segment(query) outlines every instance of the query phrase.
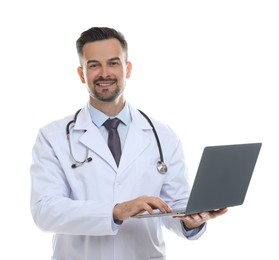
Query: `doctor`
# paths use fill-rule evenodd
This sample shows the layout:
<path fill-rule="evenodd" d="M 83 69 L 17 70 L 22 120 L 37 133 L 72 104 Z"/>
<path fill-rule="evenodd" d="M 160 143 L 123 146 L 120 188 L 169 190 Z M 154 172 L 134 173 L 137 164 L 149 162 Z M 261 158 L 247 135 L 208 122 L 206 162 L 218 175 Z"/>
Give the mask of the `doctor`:
<path fill-rule="evenodd" d="M 226 209 L 212 213 L 206 212 L 190 216 L 175 218 L 167 217 L 143 219 L 135 219 L 130 217 L 145 210 L 151 214 L 155 208 L 163 212 L 170 212 L 172 208 L 185 206 L 190 190 L 181 142 L 173 131 L 167 126 L 157 121 L 152 120 L 159 137 L 168 171 L 164 173 L 159 173 L 156 166 L 159 156 L 157 143 L 151 126 L 143 115 L 126 101 L 124 95 L 126 80 L 131 76 L 132 65 L 128 60 L 128 49 L 126 40 L 122 34 L 110 28 L 94 27 L 82 33 L 76 44 L 80 62 L 78 72 L 81 82 L 87 86 L 90 98 L 88 102 L 76 116 L 72 115 L 44 126 L 39 131 L 33 150 L 33 161 L 30 169 L 32 182 L 31 203 L 31 211 L 35 222 L 42 230 L 55 233 L 53 243 L 53 260 L 125 260 L 166 259 L 164 240 L 161 227 L 164 226 L 178 235 L 190 239 L 197 239 L 205 232 L 206 221 L 225 213 Z M 118 131 L 121 143 L 121 156 L 119 165 L 115 160 L 107 144 L 108 132 L 104 125 L 107 118 L 119 118 Z M 69 134 L 69 140 L 66 135 L 66 127 Z"/>

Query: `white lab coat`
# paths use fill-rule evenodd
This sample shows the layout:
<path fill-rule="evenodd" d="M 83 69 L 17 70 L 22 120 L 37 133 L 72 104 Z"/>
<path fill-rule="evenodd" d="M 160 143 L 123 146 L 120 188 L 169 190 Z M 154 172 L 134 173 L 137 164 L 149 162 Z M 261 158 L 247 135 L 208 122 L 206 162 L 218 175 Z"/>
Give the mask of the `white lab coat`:
<path fill-rule="evenodd" d="M 118 203 L 136 198 L 142 195 L 159 196 L 169 204 L 172 208 L 184 206 L 189 194 L 188 180 L 181 143 L 172 130 L 168 127 L 158 122 L 153 122 L 158 133 L 164 154 L 164 159 L 168 166 L 168 171 L 165 175 L 158 173 L 156 166 L 159 156 L 157 144 L 151 127 L 145 118 L 136 110 L 130 106 L 132 120 L 122 154 L 120 164 L 118 169 L 104 139 L 97 128 L 92 122 L 87 106 L 81 110 L 74 127 L 71 131 L 71 137 L 74 157 L 78 160 L 83 160 L 87 149 L 89 149 L 89 155 L 94 160 L 74 169 L 70 168 L 73 162 L 70 156 L 66 135 L 66 124 L 74 118 L 71 116 L 52 123 L 40 129 L 33 151 L 33 162 L 31 168 L 32 191 L 31 196 L 31 210 L 35 223 L 43 230 L 55 233 L 53 246 L 54 250 L 52 259 L 59 260 L 126 260 L 165 259 L 165 246 L 161 226 L 163 225 L 183 237 L 181 222 L 170 217 L 143 219 L 130 219 L 125 221 L 119 226 L 114 226 L 112 217 L 113 207 Z M 189 239 L 196 239 L 202 234 L 203 230 Z"/>

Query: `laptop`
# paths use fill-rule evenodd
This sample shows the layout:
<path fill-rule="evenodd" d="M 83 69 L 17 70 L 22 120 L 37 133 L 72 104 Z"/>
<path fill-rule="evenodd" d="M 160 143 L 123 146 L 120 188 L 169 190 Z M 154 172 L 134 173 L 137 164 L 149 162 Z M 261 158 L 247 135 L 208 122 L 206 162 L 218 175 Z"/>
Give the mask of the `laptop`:
<path fill-rule="evenodd" d="M 208 146 L 204 148 L 194 182 L 192 187 L 187 205 L 182 209 L 174 209 L 169 213 L 162 213 L 155 210 L 153 215 L 145 212 L 140 214 L 134 215 L 133 218 L 142 218 L 168 216 L 179 216 L 190 215 L 195 213 L 212 211 L 224 208 L 242 205 L 244 201 L 248 188 L 256 163 L 262 144 L 260 143 L 247 143 L 243 144 L 238 144 L 214 146 Z"/>

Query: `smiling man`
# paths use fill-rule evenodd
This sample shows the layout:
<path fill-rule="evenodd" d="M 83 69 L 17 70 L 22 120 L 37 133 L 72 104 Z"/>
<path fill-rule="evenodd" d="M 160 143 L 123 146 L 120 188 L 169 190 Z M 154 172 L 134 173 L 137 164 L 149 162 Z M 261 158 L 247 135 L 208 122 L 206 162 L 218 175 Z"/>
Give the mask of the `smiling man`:
<path fill-rule="evenodd" d="M 124 93 L 127 79 L 131 76 L 132 64 L 128 60 L 128 47 L 124 36 L 113 28 L 94 27 L 82 33 L 76 43 L 80 63 L 78 73 L 82 83 L 86 85 L 89 93 L 89 102 L 77 113 L 51 123 L 40 129 L 33 150 L 33 162 L 30 169 L 32 181 L 31 208 L 35 223 L 43 230 L 54 233 L 53 260 L 131 260 L 166 259 L 165 248 L 162 226 L 187 239 L 198 239 L 204 232 L 207 221 L 225 213 L 226 209 L 213 212 L 206 212 L 178 218 L 163 217 L 144 219 L 135 219 L 130 217 L 145 211 L 152 214 L 154 209 L 164 212 L 171 212 L 172 208 L 186 207 L 190 189 L 182 145 L 178 137 L 171 128 L 156 120 L 146 120 L 145 116 L 125 100 Z M 160 155 L 154 129 L 156 129 L 164 155 L 164 160 L 168 166 L 167 172 L 158 172 L 157 165 Z M 119 153 L 116 161 L 115 149 Z M 113 147 L 113 143 L 118 144 L 117 149 Z"/>
<path fill-rule="evenodd" d="M 124 107 L 125 101 L 123 93 L 126 85 L 126 79 L 130 77 L 132 68 L 132 64 L 127 61 L 127 45 L 121 46 L 121 42 L 113 37 L 112 39 L 90 42 L 85 44 L 82 49 L 78 49 L 79 53 L 80 61 L 81 66 L 77 69 L 82 82 L 86 84 L 90 95 L 90 103 L 96 108 L 100 110 L 105 109 L 103 112 L 112 112 L 106 108 L 109 103 L 114 106 L 113 115 L 118 112 Z"/>

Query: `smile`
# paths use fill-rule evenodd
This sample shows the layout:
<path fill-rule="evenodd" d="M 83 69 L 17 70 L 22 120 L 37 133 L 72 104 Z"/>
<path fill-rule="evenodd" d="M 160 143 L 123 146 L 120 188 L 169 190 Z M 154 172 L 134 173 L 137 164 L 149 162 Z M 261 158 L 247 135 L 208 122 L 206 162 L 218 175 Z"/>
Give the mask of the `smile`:
<path fill-rule="evenodd" d="M 96 85 L 100 87 L 108 87 L 116 83 L 118 81 L 115 79 L 113 80 L 107 80 L 105 81 L 101 80 L 97 80 L 93 83 Z"/>

